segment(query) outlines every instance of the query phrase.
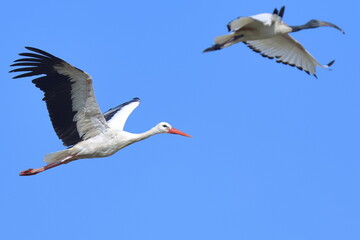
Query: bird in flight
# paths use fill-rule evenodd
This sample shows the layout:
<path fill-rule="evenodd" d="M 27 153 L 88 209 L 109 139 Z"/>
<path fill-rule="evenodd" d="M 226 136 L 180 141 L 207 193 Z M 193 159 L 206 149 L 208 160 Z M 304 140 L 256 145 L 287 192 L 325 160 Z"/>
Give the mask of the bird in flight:
<path fill-rule="evenodd" d="M 161 122 L 146 132 L 137 134 L 127 132 L 123 130 L 126 120 L 135 108 L 139 106 L 140 102 L 140 98 L 135 98 L 116 107 L 102 114 L 96 100 L 93 89 L 91 76 L 61 59 L 39 49 L 31 47 L 26 47 L 30 52 L 18 54 L 24 57 L 16 60 L 12 67 L 20 67 L 9 72 L 26 72 L 12 78 L 29 77 L 43 75 L 32 80 L 36 87 L 44 92 L 44 99 L 54 129 L 57 135 L 68 148 L 64 150 L 44 155 L 44 160 L 48 165 L 35 169 L 30 169 L 20 172 L 21 176 L 33 175 L 54 167 L 71 162 L 75 160 L 87 158 L 97 158 L 106 157 L 112 155 L 121 149 L 131 144 L 145 139 L 159 133 L 171 133 L 189 137 L 191 136 L 172 127 L 169 123 Z"/>
<path fill-rule="evenodd" d="M 227 27 L 230 34 L 219 36 L 215 38 L 214 45 L 204 50 L 203 52 L 209 52 L 223 49 L 239 42 L 243 42 L 254 51 L 259 53 L 263 56 L 271 59 L 276 58 L 277 62 L 290 65 L 304 71 L 309 74 L 316 76 L 316 66 L 326 68 L 332 65 L 335 61 L 332 61 L 326 65 L 321 64 L 297 41 L 288 34 L 289 33 L 296 32 L 304 29 L 315 28 L 326 26 L 335 28 L 344 33 L 346 33 L 340 28 L 333 23 L 313 19 L 307 22 L 306 24 L 297 26 L 290 26 L 282 21 L 284 13 L 285 7 L 282 7 L 279 12 L 276 8 L 271 15 L 269 12 L 247 17 L 240 17 L 228 23 Z"/>

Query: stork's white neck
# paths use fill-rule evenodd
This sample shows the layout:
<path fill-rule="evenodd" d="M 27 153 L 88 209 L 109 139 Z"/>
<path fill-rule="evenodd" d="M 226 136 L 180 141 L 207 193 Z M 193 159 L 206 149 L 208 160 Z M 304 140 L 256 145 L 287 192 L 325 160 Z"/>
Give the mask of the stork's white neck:
<path fill-rule="evenodd" d="M 135 140 L 136 142 L 139 141 L 143 140 L 152 136 L 160 133 L 160 132 L 156 126 L 147 131 L 142 133 L 135 134 Z"/>

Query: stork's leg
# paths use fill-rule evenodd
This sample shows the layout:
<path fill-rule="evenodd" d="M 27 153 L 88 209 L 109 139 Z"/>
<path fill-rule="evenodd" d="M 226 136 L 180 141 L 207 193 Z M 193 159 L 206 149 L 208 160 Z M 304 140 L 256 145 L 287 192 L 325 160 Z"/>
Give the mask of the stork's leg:
<path fill-rule="evenodd" d="M 34 175 L 49 169 L 53 168 L 62 164 L 65 164 L 69 162 L 70 161 L 75 159 L 75 156 L 69 156 L 61 160 L 57 161 L 53 163 L 48 164 L 42 167 L 35 169 L 30 169 L 23 171 L 18 174 L 21 176 L 29 176 Z"/>

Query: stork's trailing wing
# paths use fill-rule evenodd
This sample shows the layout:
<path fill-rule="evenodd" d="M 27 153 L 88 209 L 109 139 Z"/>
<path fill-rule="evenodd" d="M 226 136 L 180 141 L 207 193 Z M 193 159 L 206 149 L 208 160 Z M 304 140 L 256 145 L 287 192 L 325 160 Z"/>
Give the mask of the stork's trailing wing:
<path fill-rule="evenodd" d="M 123 130 L 125 124 L 130 114 L 138 107 L 140 103 L 140 99 L 139 98 L 135 98 L 118 106 L 114 108 L 109 109 L 108 111 L 104 113 L 104 117 L 106 120 L 110 128 L 118 129 L 119 130 Z"/>

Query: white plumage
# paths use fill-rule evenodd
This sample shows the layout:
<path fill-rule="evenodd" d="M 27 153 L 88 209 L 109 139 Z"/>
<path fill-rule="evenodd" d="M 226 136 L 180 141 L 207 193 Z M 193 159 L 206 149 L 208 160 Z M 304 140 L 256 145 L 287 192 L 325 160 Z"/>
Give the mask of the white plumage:
<path fill-rule="evenodd" d="M 235 20 L 230 22 L 227 26 L 232 33 L 214 38 L 215 45 L 211 46 L 203 51 L 208 52 L 223 49 L 239 42 L 243 42 L 254 51 L 259 53 L 263 56 L 271 59 L 276 58 L 278 62 L 294 66 L 301 70 L 316 77 L 316 67 L 328 68 L 335 61 L 331 61 L 328 65 L 321 65 L 298 41 L 288 35 L 288 33 L 310 28 L 315 28 L 325 26 L 333 27 L 344 33 L 343 30 L 334 24 L 314 19 L 303 25 L 297 26 L 290 26 L 283 22 L 282 19 L 284 13 L 285 7 L 282 7 L 279 12 L 276 8 L 273 13 L 264 13 L 248 17 L 240 17 Z"/>
<path fill-rule="evenodd" d="M 20 67 L 9 72 L 26 72 L 13 78 L 44 75 L 33 80 L 33 83 L 44 92 L 44 97 L 52 124 L 56 133 L 65 146 L 69 146 L 69 148 L 61 151 L 45 155 L 44 161 L 48 163 L 46 166 L 35 169 L 30 169 L 20 172 L 21 176 L 33 175 L 43 171 L 78 159 L 89 158 L 96 158 L 110 156 L 126 146 L 159 133 L 171 133 L 186 136 L 191 136 L 172 127 L 169 123 L 161 122 L 148 131 L 138 134 L 130 133 L 123 130 L 126 120 L 132 112 L 140 103 L 140 99 L 136 98 L 111 109 L 103 115 L 100 110 L 95 97 L 90 75 L 60 59 L 46 52 L 36 48 L 26 47 L 29 50 L 36 53 L 21 53 L 20 55 L 26 57 L 16 60 L 12 66 L 18 66 Z"/>
<path fill-rule="evenodd" d="M 140 103 L 140 99 L 137 100 L 139 101 L 131 101 L 131 103 L 121 106 L 121 111 L 119 111 L 119 108 L 114 108 L 109 110 L 106 114 L 107 115 L 114 114 L 114 116 L 110 119 L 107 122 L 110 128 L 116 129 L 120 131 L 122 131 L 123 130 L 127 119 L 130 114 L 138 107 Z M 133 99 L 136 100 L 138 99 Z"/>

